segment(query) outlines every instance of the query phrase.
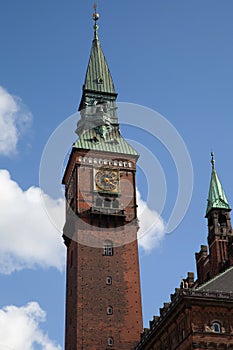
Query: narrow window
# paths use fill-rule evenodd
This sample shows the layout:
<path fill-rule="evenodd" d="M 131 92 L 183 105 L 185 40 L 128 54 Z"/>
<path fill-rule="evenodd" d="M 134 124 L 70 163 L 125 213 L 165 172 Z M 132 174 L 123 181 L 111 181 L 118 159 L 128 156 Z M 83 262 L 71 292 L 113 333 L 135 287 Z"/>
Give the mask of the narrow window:
<path fill-rule="evenodd" d="M 227 220 L 226 221 L 226 216 L 221 214 L 220 214 L 218 219 L 220 227 L 221 226 L 226 226 Z"/>
<path fill-rule="evenodd" d="M 107 309 L 107 313 L 108 315 L 112 315 L 113 314 L 113 310 L 112 306 L 108 306 Z"/>
<path fill-rule="evenodd" d="M 102 205 L 102 199 L 101 198 L 97 198 L 96 201 L 96 205 L 97 207 L 101 207 Z"/>
<path fill-rule="evenodd" d="M 114 341 L 112 337 L 109 337 L 108 340 L 108 346 L 113 346 L 114 345 Z"/>
<path fill-rule="evenodd" d="M 185 331 L 186 330 L 182 329 L 182 341 L 185 337 Z"/>
<path fill-rule="evenodd" d="M 71 251 L 70 263 L 70 267 L 74 266 L 73 265 L 73 251 Z"/>
<path fill-rule="evenodd" d="M 112 207 L 115 208 L 119 208 L 119 201 L 115 199 L 113 202 Z"/>
<path fill-rule="evenodd" d="M 108 241 L 106 241 L 104 245 L 104 255 L 107 256 L 112 256 L 113 254 L 113 249 L 112 242 Z"/>
<path fill-rule="evenodd" d="M 109 275 L 106 279 L 106 284 L 108 285 L 112 285 L 112 279 Z"/>
<path fill-rule="evenodd" d="M 109 199 L 105 199 L 104 202 L 104 207 L 106 208 L 110 208 L 111 204 L 111 201 Z"/>
<path fill-rule="evenodd" d="M 212 217 L 208 219 L 208 224 L 210 227 L 213 226 L 213 218 Z"/>

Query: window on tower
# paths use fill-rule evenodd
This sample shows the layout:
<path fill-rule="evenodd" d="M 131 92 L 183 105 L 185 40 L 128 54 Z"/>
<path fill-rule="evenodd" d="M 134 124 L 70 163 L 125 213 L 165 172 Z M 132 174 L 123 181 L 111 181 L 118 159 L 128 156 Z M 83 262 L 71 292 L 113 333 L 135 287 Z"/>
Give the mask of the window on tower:
<path fill-rule="evenodd" d="M 73 251 L 71 251 L 70 260 L 70 267 L 74 266 L 73 265 Z"/>
<path fill-rule="evenodd" d="M 213 218 L 212 217 L 208 219 L 208 226 L 211 227 L 213 226 Z"/>
<path fill-rule="evenodd" d="M 105 198 L 104 203 L 104 207 L 106 208 L 110 208 L 111 206 L 111 200 L 107 198 Z"/>
<path fill-rule="evenodd" d="M 109 213 L 113 212 L 118 213 L 120 208 L 120 202 L 119 198 L 115 195 L 109 195 L 105 194 L 104 196 L 100 196 L 99 194 L 94 197 L 94 202 L 93 200 L 94 205 L 94 209 L 100 210 L 100 209 L 104 212 L 105 212 L 105 208 Z"/>
<path fill-rule="evenodd" d="M 108 340 L 108 346 L 113 346 L 114 345 L 114 341 L 112 337 L 109 337 Z"/>
<path fill-rule="evenodd" d="M 113 310 L 112 306 L 108 306 L 107 309 L 107 313 L 108 315 L 112 315 L 113 314 Z"/>
<path fill-rule="evenodd" d="M 182 341 L 185 337 L 185 331 L 186 330 L 182 329 Z"/>
<path fill-rule="evenodd" d="M 113 245 L 111 241 L 106 241 L 104 245 L 104 255 L 107 256 L 112 256 L 113 254 Z"/>
<path fill-rule="evenodd" d="M 112 207 L 116 209 L 119 208 L 119 201 L 116 199 L 115 199 L 112 204 Z"/>
<path fill-rule="evenodd" d="M 218 219 L 219 221 L 219 225 L 222 226 L 226 226 L 227 222 L 226 217 L 225 215 L 220 214 Z"/>
<path fill-rule="evenodd" d="M 109 275 L 106 279 L 106 283 L 107 285 L 111 285 L 112 283 L 112 277 L 110 276 Z"/>
<path fill-rule="evenodd" d="M 102 207 L 102 204 L 103 202 L 101 198 L 97 198 L 96 201 L 96 206 L 98 207 Z"/>

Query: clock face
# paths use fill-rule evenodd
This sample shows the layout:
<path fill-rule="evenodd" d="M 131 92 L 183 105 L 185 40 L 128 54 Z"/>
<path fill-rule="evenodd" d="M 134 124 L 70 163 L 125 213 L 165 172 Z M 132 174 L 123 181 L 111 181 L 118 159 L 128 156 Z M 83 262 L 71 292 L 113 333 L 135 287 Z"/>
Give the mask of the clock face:
<path fill-rule="evenodd" d="M 95 179 L 96 189 L 98 190 L 102 190 L 112 192 L 118 192 L 118 172 L 117 170 L 113 170 L 101 169 L 103 170 L 98 170 L 95 175 Z"/>

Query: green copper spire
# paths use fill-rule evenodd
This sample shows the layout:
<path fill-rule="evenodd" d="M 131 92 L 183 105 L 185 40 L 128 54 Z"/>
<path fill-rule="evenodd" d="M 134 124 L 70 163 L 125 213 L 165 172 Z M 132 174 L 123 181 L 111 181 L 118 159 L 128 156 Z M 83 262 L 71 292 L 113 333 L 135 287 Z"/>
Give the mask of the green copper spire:
<path fill-rule="evenodd" d="M 97 4 L 95 4 L 94 9 L 93 20 L 95 21 L 94 28 L 94 38 L 92 44 L 91 52 L 82 93 L 82 97 L 79 108 L 81 118 L 78 122 L 76 132 L 79 137 L 73 147 L 76 148 L 103 152 L 107 152 L 131 155 L 137 158 L 139 155 L 124 139 L 121 135 L 118 122 L 116 101 L 117 97 L 110 71 L 107 64 L 104 54 L 102 50 L 98 36 L 98 27 L 97 22 L 99 19 L 99 15 L 96 11 Z"/>
<path fill-rule="evenodd" d="M 115 90 L 113 81 L 106 59 L 102 50 L 100 42 L 98 36 L 98 28 L 97 22 L 99 19 L 99 15 L 96 11 L 97 6 L 95 3 L 94 7 L 95 11 L 93 15 L 93 20 L 95 21 L 94 28 L 94 38 L 92 44 L 91 52 L 84 82 L 83 89 L 82 99 L 79 107 L 79 111 L 83 109 L 87 103 L 89 104 L 90 100 L 97 97 L 100 98 L 102 95 L 102 98 L 110 96 L 112 101 L 112 99 L 116 100 L 117 94 Z"/>
<path fill-rule="evenodd" d="M 209 192 L 208 198 L 208 202 L 207 206 L 206 215 L 210 212 L 210 210 L 214 208 L 221 209 L 226 209 L 231 210 L 231 209 L 222 186 L 215 169 L 215 164 L 214 155 L 215 154 L 211 153 L 212 172 L 211 177 Z"/>
<path fill-rule="evenodd" d="M 103 52 L 98 37 L 98 27 L 96 23 L 94 26 L 94 40 L 93 40 L 91 52 L 87 70 L 83 90 L 90 90 L 98 92 L 112 93 L 116 94 L 112 78 Z"/>

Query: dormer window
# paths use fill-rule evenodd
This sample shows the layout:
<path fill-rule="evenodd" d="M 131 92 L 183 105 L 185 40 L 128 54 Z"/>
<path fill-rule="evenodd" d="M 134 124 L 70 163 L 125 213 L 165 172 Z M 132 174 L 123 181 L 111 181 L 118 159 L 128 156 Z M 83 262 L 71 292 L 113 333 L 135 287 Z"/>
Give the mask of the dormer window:
<path fill-rule="evenodd" d="M 97 84 L 103 84 L 104 80 L 103 82 L 103 78 L 99 77 L 97 79 Z"/>
<path fill-rule="evenodd" d="M 213 332 L 217 333 L 221 333 L 221 327 L 220 323 L 216 322 L 213 322 L 212 326 Z"/>

